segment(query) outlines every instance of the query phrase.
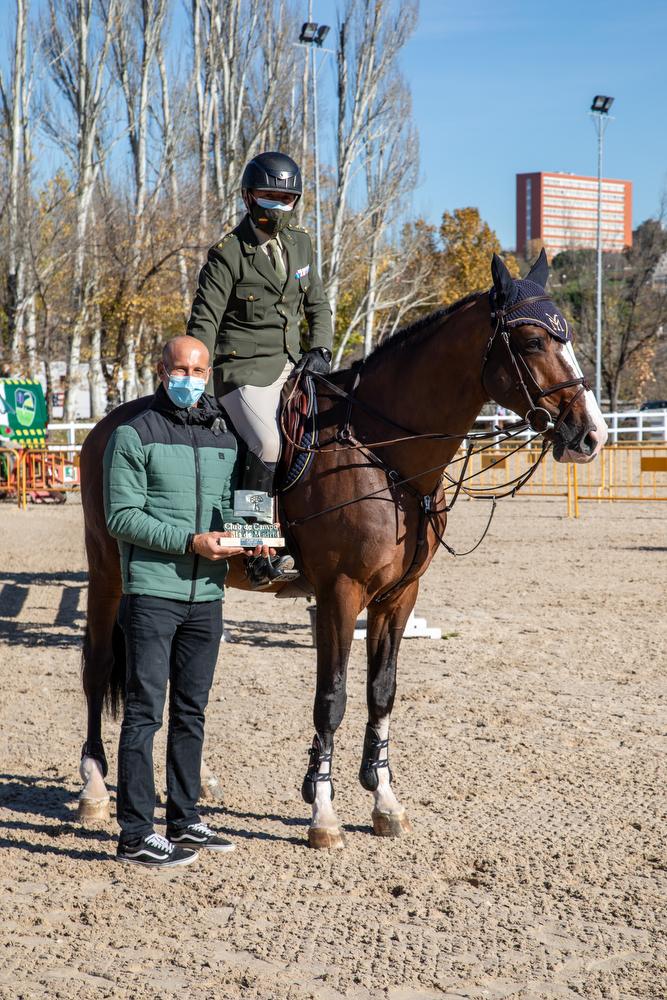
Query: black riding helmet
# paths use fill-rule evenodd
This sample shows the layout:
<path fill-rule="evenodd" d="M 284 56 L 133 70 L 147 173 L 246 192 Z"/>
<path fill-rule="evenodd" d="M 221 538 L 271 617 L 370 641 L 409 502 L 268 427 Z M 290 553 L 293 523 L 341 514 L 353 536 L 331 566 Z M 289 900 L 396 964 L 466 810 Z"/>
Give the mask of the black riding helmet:
<path fill-rule="evenodd" d="M 253 158 L 245 167 L 241 182 L 243 192 L 250 189 L 275 190 L 295 194 L 299 198 L 303 192 L 301 172 L 296 162 L 287 155 L 280 152 L 264 152 Z"/>
<path fill-rule="evenodd" d="M 243 173 L 241 183 L 243 199 L 255 224 L 268 233 L 275 235 L 289 223 L 292 217 L 293 209 L 303 192 L 301 172 L 297 164 L 288 155 L 278 152 L 264 152 L 254 157 L 246 166 Z M 289 210 L 260 207 L 251 193 L 251 189 L 293 194 L 295 198 L 294 206 Z"/>

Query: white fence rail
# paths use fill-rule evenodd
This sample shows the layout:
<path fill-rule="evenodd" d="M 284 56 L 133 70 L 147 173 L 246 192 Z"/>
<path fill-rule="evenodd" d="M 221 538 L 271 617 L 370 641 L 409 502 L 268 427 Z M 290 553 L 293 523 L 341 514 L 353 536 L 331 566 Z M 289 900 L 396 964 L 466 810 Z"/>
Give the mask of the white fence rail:
<path fill-rule="evenodd" d="M 636 442 L 667 443 L 667 410 L 636 410 L 605 414 L 603 415 L 609 429 L 609 444 L 624 444 Z M 48 432 L 64 432 L 67 436 L 67 442 L 56 445 L 49 445 L 49 450 L 59 450 L 63 448 L 74 451 L 80 451 L 81 445 L 76 443 L 77 432 L 88 431 L 96 425 L 92 422 L 82 422 L 66 423 L 54 422 L 48 424 Z M 504 416 L 491 415 L 481 416 L 476 421 L 475 430 L 491 429 L 495 426 L 506 429 L 522 421 L 512 413 Z M 530 437 L 533 432 L 528 429 L 518 437 Z"/>
<path fill-rule="evenodd" d="M 603 414 L 609 433 L 608 444 L 625 444 L 637 442 L 658 443 L 667 443 L 667 410 L 635 410 Z M 520 418 L 513 414 L 503 416 L 491 415 L 478 417 L 474 428 L 478 430 L 491 429 L 495 426 L 506 429 L 521 422 Z M 519 438 L 532 436 L 533 432 L 529 428 L 519 434 Z"/>

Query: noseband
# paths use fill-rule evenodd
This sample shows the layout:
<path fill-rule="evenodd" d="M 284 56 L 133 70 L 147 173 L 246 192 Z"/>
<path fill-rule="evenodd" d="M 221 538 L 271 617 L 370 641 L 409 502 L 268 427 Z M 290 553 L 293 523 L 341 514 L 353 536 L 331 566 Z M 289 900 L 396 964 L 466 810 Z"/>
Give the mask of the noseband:
<path fill-rule="evenodd" d="M 521 393 L 528 407 L 524 418 L 534 432 L 542 434 L 549 430 L 558 433 L 566 417 L 574 405 L 584 392 L 590 389 L 590 385 L 584 376 L 564 381 L 542 388 L 536 380 L 524 358 L 513 351 L 511 343 L 507 317 L 527 305 L 542 301 L 552 301 L 548 294 L 527 297 L 504 309 L 494 308 L 492 303 L 491 323 L 495 325 L 488 343 L 482 366 L 482 384 L 485 391 L 491 396 L 485 385 L 485 375 L 486 367 L 495 339 L 499 334 L 515 377 L 514 388 Z M 554 416 L 545 406 L 535 406 L 539 400 L 557 391 L 573 387 L 579 387 L 577 391 L 565 406 Z M 532 396 L 526 383 L 526 377 L 533 390 Z"/>

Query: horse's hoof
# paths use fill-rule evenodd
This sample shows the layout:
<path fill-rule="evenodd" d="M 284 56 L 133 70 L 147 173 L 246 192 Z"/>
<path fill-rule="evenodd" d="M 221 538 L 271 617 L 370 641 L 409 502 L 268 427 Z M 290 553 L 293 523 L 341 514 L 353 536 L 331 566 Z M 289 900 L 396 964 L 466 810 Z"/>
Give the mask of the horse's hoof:
<path fill-rule="evenodd" d="M 202 780 L 200 788 L 200 801 L 214 803 L 223 803 L 223 792 L 221 783 L 217 777 L 213 776 Z"/>
<path fill-rule="evenodd" d="M 100 820 L 110 820 L 110 801 L 109 797 L 98 799 L 80 797 L 78 802 L 77 815 L 78 819 L 83 821 Z"/>
<path fill-rule="evenodd" d="M 412 832 L 412 826 L 405 810 L 399 813 L 385 813 L 373 810 L 372 817 L 373 831 L 376 836 L 389 837 L 402 837 Z"/>
<path fill-rule="evenodd" d="M 308 831 L 308 844 L 310 848 L 317 849 L 341 849 L 345 847 L 345 841 L 344 836 L 338 828 L 329 828 L 311 827 Z"/>

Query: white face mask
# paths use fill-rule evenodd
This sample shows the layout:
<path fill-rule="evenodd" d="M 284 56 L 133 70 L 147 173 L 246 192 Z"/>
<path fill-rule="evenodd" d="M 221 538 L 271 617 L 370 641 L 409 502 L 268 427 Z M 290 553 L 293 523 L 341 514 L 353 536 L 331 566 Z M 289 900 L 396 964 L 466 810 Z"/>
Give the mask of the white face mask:
<path fill-rule="evenodd" d="M 264 209 L 270 210 L 272 209 L 284 212 L 290 212 L 294 209 L 294 204 L 286 204 L 281 201 L 277 201 L 263 198 L 255 198 L 257 205 Z"/>

